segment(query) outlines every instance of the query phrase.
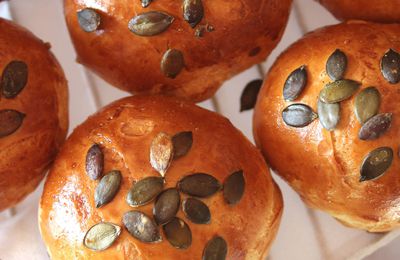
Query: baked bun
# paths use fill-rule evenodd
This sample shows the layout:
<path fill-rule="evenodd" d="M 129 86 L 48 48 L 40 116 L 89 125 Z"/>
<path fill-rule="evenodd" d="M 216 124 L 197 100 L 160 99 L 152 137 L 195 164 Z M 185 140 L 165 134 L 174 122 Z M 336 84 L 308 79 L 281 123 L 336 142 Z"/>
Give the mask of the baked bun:
<path fill-rule="evenodd" d="M 346 225 L 374 232 L 387 231 L 399 226 L 398 216 L 400 205 L 400 160 L 399 156 L 400 134 L 400 54 L 400 25 L 385 25 L 362 22 L 350 22 L 320 29 L 310 33 L 287 49 L 277 60 L 269 72 L 257 100 L 254 118 L 254 134 L 257 143 L 271 167 L 293 187 L 310 207 L 326 211 Z"/>
<path fill-rule="evenodd" d="M 110 83 L 121 89 L 134 93 L 159 93 L 176 96 L 193 101 L 200 101 L 211 97 L 224 81 L 255 64 L 263 62 L 279 41 L 286 25 L 292 0 L 236 0 L 226 1 L 220 0 L 212 1 L 190 0 L 179 1 L 123 0 L 65 0 L 65 15 L 70 34 L 78 55 L 77 61 L 87 66 Z M 141 7 L 148 4 L 146 8 Z"/>
<path fill-rule="evenodd" d="M 400 23 L 400 2 L 397 0 L 317 0 L 331 12 L 337 19 L 342 20 L 349 20 L 356 19 L 375 22 L 388 23 Z"/>
<path fill-rule="evenodd" d="M 53 160 L 65 138 L 68 126 L 68 117 L 67 104 L 68 98 L 67 83 L 62 70 L 55 58 L 49 50 L 50 45 L 41 41 L 28 31 L 9 21 L 0 18 L 0 211 L 14 205 L 35 189 L 44 176 L 49 165 Z"/>

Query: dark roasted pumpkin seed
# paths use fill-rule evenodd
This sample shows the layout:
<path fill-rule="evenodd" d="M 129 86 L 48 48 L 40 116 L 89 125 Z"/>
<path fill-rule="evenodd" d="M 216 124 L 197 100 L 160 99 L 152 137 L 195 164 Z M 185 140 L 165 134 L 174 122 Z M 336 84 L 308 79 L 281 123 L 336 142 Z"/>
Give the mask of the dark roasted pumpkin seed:
<path fill-rule="evenodd" d="M 287 107 L 283 110 L 282 115 L 284 122 L 288 125 L 294 127 L 304 127 L 308 125 L 315 120 L 318 116 L 309 106 L 302 104 L 292 104 Z"/>
<path fill-rule="evenodd" d="M 118 171 L 114 170 L 105 175 L 100 181 L 96 189 L 94 199 L 95 197 L 95 206 L 98 208 L 108 203 L 114 198 L 118 191 L 120 187 L 122 177 L 120 171 Z"/>
<path fill-rule="evenodd" d="M 183 0 L 183 16 L 185 20 L 189 23 L 191 27 L 195 27 L 202 19 L 204 14 L 204 10 L 203 7 L 202 0 Z"/>
<path fill-rule="evenodd" d="M 319 98 L 318 103 L 318 108 L 317 108 L 319 120 L 322 126 L 326 129 L 330 131 L 334 130 L 339 122 L 340 118 L 340 104 L 338 103 L 329 104 L 322 102 Z"/>
<path fill-rule="evenodd" d="M 153 0 L 141 0 L 142 7 L 145 8 L 149 6 L 152 1 Z"/>
<path fill-rule="evenodd" d="M 195 198 L 188 198 L 183 201 L 182 206 L 183 211 L 188 219 L 192 222 L 198 224 L 207 224 L 209 223 L 211 218 L 211 214 L 209 209 L 207 205 L 201 201 Z"/>
<path fill-rule="evenodd" d="M 344 75 L 345 71 L 347 67 L 347 58 L 345 54 L 341 50 L 337 49 L 330 55 L 330 56 L 327 61 L 326 66 L 326 71 L 329 77 L 334 81 L 342 79 Z"/>
<path fill-rule="evenodd" d="M 170 188 L 162 192 L 157 198 L 153 208 L 153 212 L 154 218 L 157 224 L 162 225 L 167 223 L 175 217 L 177 212 L 178 212 L 180 205 L 180 196 L 178 191 L 174 188 Z"/>
<path fill-rule="evenodd" d="M 375 116 L 369 119 L 361 128 L 359 132 L 359 138 L 362 140 L 371 140 L 376 139 L 388 130 L 390 127 L 392 119 L 392 113 L 383 113 Z"/>
<path fill-rule="evenodd" d="M 6 110 L 0 110 L 0 138 L 5 137 L 10 135 L 19 129 L 26 115 L 18 111 L 9 109 L 4 109 Z"/>
<path fill-rule="evenodd" d="M 360 182 L 370 180 L 376 179 L 384 174 L 390 167 L 392 163 L 393 159 L 393 150 L 389 147 L 380 147 L 370 152 L 364 159 L 361 166 L 360 177 Z"/>
<path fill-rule="evenodd" d="M 191 231 L 189 227 L 183 220 L 176 217 L 175 218 L 165 225 L 163 227 L 164 232 L 167 239 L 173 247 L 180 249 L 185 249 L 189 247 L 191 245 L 192 241 L 192 236 Z"/>
<path fill-rule="evenodd" d="M 189 195 L 197 197 L 207 197 L 212 195 L 221 189 L 221 185 L 217 179 L 212 176 L 208 174 L 202 173 L 197 173 L 190 175 L 186 176 L 179 181 L 177 185 L 178 189 L 182 192 Z"/>
<path fill-rule="evenodd" d="M 263 83 L 263 79 L 258 79 L 250 82 L 246 85 L 241 95 L 240 102 L 240 112 L 247 110 L 253 109 L 256 103 L 258 95 Z"/>
<path fill-rule="evenodd" d="M 96 180 L 101 177 L 103 171 L 104 163 L 104 157 L 100 147 L 98 144 L 93 144 L 90 148 L 87 153 L 86 158 L 86 165 L 85 163 L 86 171 L 87 175 L 93 180 Z"/>
<path fill-rule="evenodd" d="M 229 204 L 235 204 L 239 202 L 242 197 L 244 193 L 245 187 L 245 181 L 244 177 L 243 172 L 242 170 L 235 172 L 226 178 L 226 179 L 223 186 L 223 193 L 225 201 Z"/>
<path fill-rule="evenodd" d="M 358 120 L 361 124 L 363 124 L 372 117 L 376 115 L 377 114 L 379 110 L 381 97 L 379 91 L 374 87 L 369 87 L 364 89 L 356 96 L 355 101 L 355 114 Z"/>
<path fill-rule="evenodd" d="M 101 222 L 91 227 L 87 232 L 84 238 L 83 242 L 86 247 L 92 250 L 99 251 L 105 250 L 112 245 L 119 236 L 121 232 L 121 227 L 115 224 L 107 222 Z"/>
<path fill-rule="evenodd" d="M 136 207 L 148 204 L 150 202 L 160 193 L 162 192 L 163 188 L 164 182 L 163 178 L 159 177 L 148 177 L 135 183 L 129 191 L 126 199 L 128 204 L 133 207 Z"/>
<path fill-rule="evenodd" d="M 157 11 L 152 11 L 140 14 L 131 19 L 128 25 L 129 30 L 137 35 L 142 36 L 152 36 L 157 35 L 163 32 L 171 25 L 174 20 L 174 18 L 168 14 L 163 12 Z"/>
<path fill-rule="evenodd" d="M 26 63 L 22 61 L 10 61 L 3 71 L 1 81 L 0 88 L 4 97 L 7 98 L 14 98 L 23 90 L 27 83 L 28 79 L 28 67 Z"/>
<path fill-rule="evenodd" d="M 400 54 L 392 49 L 389 49 L 384 55 L 381 60 L 381 72 L 383 76 L 389 83 L 393 84 L 397 84 L 400 80 Z"/>
<path fill-rule="evenodd" d="M 175 134 L 172 138 L 174 154 L 174 159 L 177 159 L 181 157 L 186 155 L 188 153 L 192 146 L 193 140 L 193 136 L 191 131 L 186 131 Z"/>
<path fill-rule="evenodd" d="M 90 8 L 86 8 L 77 12 L 78 20 L 78 22 L 82 30 L 86 32 L 93 32 L 97 30 L 100 25 L 101 21 L 101 17 L 99 13 L 95 10 Z"/>
<path fill-rule="evenodd" d="M 128 211 L 123 216 L 123 223 L 128 231 L 132 236 L 140 241 L 148 243 L 152 243 L 161 242 L 162 240 L 159 229 L 155 222 L 149 217 L 143 213 L 139 211 Z"/>
<path fill-rule="evenodd" d="M 153 168 L 160 173 L 163 178 L 173 158 L 173 146 L 172 139 L 167 133 L 160 132 L 153 140 L 151 144 L 150 151 L 150 162 Z"/>
<path fill-rule="evenodd" d="M 360 83 L 352 80 L 342 79 L 344 80 L 340 80 L 330 83 L 329 83 L 324 87 L 320 93 L 320 99 L 325 103 L 337 103 L 347 99 L 353 95 L 356 92 L 360 85 Z"/>
<path fill-rule="evenodd" d="M 226 259 L 227 251 L 227 244 L 225 240 L 221 237 L 219 236 L 215 236 L 209 241 L 208 242 L 204 249 L 203 253 L 202 260 L 224 260 Z"/>
<path fill-rule="evenodd" d="M 305 87 L 307 83 L 307 75 L 306 66 L 304 65 L 291 72 L 291 73 L 286 80 L 284 85 L 283 92 L 283 96 L 285 101 L 292 101 L 294 100 L 301 94 Z"/>
<path fill-rule="evenodd" d="M 175 78 L 181 71 L 184 67 L 184 58 L 182 52 L 178 50 L 174 49 L 168 49 L 164 54 L 161 61 L 161 70 L 165 76 L 171 78 Z"/>

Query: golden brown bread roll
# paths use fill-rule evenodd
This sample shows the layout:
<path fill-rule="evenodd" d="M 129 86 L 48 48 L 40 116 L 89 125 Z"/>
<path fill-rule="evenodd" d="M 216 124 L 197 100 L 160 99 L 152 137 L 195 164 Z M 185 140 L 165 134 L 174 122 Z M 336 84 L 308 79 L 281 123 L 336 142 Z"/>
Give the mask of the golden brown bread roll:
<path fill-rule="evenodd" d="M 149 4 L 147 8 L 142 7 L 141 1 L 123 0 L 65 0 L 65 13 L 67 25 L 78 55 L 78 61 L 87 66 L 116 87 L 134 93 L 160 93 L 177 96 L 194 101 L 200 101 L 211 97 L 223 82 L 238 73 L 264 60 L 280 40 L 288 18 L 291 0 L 267 0 L 255 1 L 251 0 L 211 1 L 192 0 L 176 1 L 142 1 L 143 5 Z"/>
<path fill-rule="evenodd" d="M 44 176 L 45 171 L 54 158 L 66 135 L 68 126 L 68 117 L 67 104 L 68 100 L 67 83 L 62 70 L 55 58 L 49 50 L 50 45 L 41 41 L 28 31 L 9 21 L 0 18 L 0 144 L 0 211 L 14 205 L 35 189 Z"/>
<path fill-rule="evenodd" d="M 222 255 L 227 248 L 227 259 L 263 259 L 266 255 L 279 225 L 283 206 L 281 194 L 270 174 L 261 154 L 227 119 L 189 103 L 160 96 L 135 96 L 116 101 L 91 117 L 74 131 L 58 156 L 46 181 L 40 205 L 39 218 L 41 233 L 52 259 L 201 259 L 207 243 L 217 236 L 208 250 L 219 248 L 216 252 Z M 102 240 L 94 238 L 104 232 L 106 238 Z M 162 190 L 166 190 L 155 201 L 154 197 Z M 169 224 L 156 226 L 155 222 Z M 165 183 L 161 180 L 161 175 L 165 175 Z M 89 248 L 105 250 L 96 251 Z M 178 219 L 170 219 L 176 215 Z"/>
<path fill-rule="evenodd" d="M 349 20 L 356 19 L 370 21 L 374 22 L 389 23 L 400 23 L 400 0 L 317 0 L 331 12 L 337 19 L 342 20 Z"/>
<path fill-rule="evenodd" d="M 293 187 L 310 207 L 326 211 L 346 225 L 374 232 L 387 231 L 399 226 L 400 176 L 399 138 L 400 134 L 400 108 L 398 104 L 400 99 L 400 25 L 384 25 L 362 22 L 350 22 L 320 29 L 310 33 L 287 49 L 277 60 L 268 74 L 258 97 L 254 117 L 254 134 L 257 143 L 271 167 Z"/>

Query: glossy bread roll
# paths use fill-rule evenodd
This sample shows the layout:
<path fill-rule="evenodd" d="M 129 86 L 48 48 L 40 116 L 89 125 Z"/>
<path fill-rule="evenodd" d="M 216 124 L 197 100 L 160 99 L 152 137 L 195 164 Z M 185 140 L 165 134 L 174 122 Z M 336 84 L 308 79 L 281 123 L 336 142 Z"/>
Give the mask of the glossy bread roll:
<path fill-rule="evenodd" d="M 339 20 L 349 20 L 356 19 L 375 22 L 388 23 L 400 23 L 400 0 L 315 0 L 320 2 L 324 6 Z"/>
<path fill-rule="evenodd" d="M 44 176 L 45 171 L 53 160 L 67 133 L 68 121 L 67 100 L 68 102 L 67 84 L 62 70 L 58 63 L 49 50 L 50 45 L 41 41 L 28 31 L 9 21 L 0 18 L 0 163 L 0 211 L 14 205 L 35 189 Z"/>
<path fill-rule="evenodd" d="M 65 0 L 65 15 L 70 34 L 78 55 L 77 61 L 87 66 L 110 83 L 121 89 L 134 93 L 160 93 L 177 96 L 194 101 L 200 101 L 211 97 L 224 81 L 255 64 L 263 62 L 279 41 L 286 25 L 292 0 L 233 0 L 229 1 L 217 0 L 213 1 L 195 0 L 166 1 L 134 0 Z"/>
<path fill-rule="evenodd" d="M 271 167 L 293 187 L 310 207 L 326 211 L 346 225 L 374 232 L 387 231 L 399 226 L 400 202 L 400 158 L 399 153 L 400 137 L 400 24 L 385 25 L 362 22 L 350 22 L 319 29 L 310 33 L 287 49 L 277 60 L 268 74 L 259 95 L 255 110 L 254 121 L 254 134 L 257 143 Z"/>
<path fill-rule="evenodd" d="M 39 218 L 41 232 L 51 259 L 203 259 L 209 259 L 212 252 L 220 257 L 226 255 L 226 259 L 264 259 L 278 228 L 282 211 L 282 197 L 279 189 L 273 181 L 261 154 L 226 118 L 186 102 L 160 96 L 135 96 L 116 101 L 88 119 L 73 132 L 60 153 L 46 181 L 40 205 Z"/>

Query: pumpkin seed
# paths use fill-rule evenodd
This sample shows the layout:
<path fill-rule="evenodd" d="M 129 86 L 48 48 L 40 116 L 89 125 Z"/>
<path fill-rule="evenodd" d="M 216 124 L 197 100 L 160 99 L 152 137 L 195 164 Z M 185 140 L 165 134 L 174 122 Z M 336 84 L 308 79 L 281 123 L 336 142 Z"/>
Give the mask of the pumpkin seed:
<path fill-rule="evenodd" d="M 0 89 L 2 89 L 2 93 L 5 98 L 14 98 L 23 90 L 27 83 L 28 79 L 28 67 L 26 63 L 22 61 L 10 61 L 3 71 L 1 80 Z"/>
<path fill-rule="evenodd" d="M 239 202 L 242 197 L 244 193 L 245 185 L 245 181 L 244 177 L 243 172 L 242 170 L 235 172 L 229 176 L 227 178 L 224 183 L 223 188 L 223 192 L 225 201 L 229 204 L 235 204 Z"/>
<path fill-rule="evenodd" d="M 86 8 L 77 12 L 78 20 L 78 22 L 82 30 L 86 32 L 93 32 L 97 30 L 100 25 L 101 21 L 101 17 L 99 13 L 95 10 L 90 8 Z"/>
<path fill-rule="evenodd" d="M 0 110 L 0 138 L 5 137 L 10 135 L 19 129 L 26 115 L 18 111 L 9 109 L 4 109 L 6 110 Z"/>
<path fill-rule="evenodd" d="M 180 196 L 178 191 L 174 188 L 171 188 L 164 191 L 158 196 L 154 205 L 153 212 L 154 218 L 157 224 L 162 225 L 169 222 L 173 218 L 175 217 L 177 212 L 178 212 L 180 204 Z"/>
<path fill-rule="evenodd" d="M 317 107 L 319 120 L 324 128 L 330 131 L 334 130 L 339 122 L 340 118 L 340 104 L 338 103 L 329 104 L 322 102 L 319 98 Z"/>
<path fill-rule="evenodd" d="M 203 173 L 197 173 L 190 175 L 183 178 L 178 182 L 177 186 L 180 191 L 186 194 L 197 197 L 207 197 L 212 195 L 221 189 L 221 185 L 217 179 L 210 175 Z"/>
<path fill-rule="evenodd" d="M 105 175 L 100 181 L 96 189 L 95 194 L 95 202 L 96 208 L 98 208 L 108 203 L 114 198 L 118 191 L 120 187 L 122 177 L 120 171 L 118 171 L 114 170 Z"/>
<path fill-rule="evenodd" d="M 174 154 L 174 159 L 177 159 L 181 157 L 186 155 L 188 153 L 192 146 L 193 140 L 193 136 L 191 131 L 184 131 L 186 132 L 181 132 L 173 136 L 172 139 Z"/>
<path fill-rule="evenodd" d="M 135 183 L 132 187 L 128 193 L 126 200 L 129 205 L 133 207 L 136 207 L 145 205 L 152 201 L 158 194 L 162 192 L 163 188 L 164 182 L 163 178 L 159 177 L 147 177 Z"/>
<path fill-rule="evenodd" d="M 191 231 L 188 225 L 182 220 L 176 217 L 173 217 L 175 218 L 165 225 L 163 227 L 164 232 L 167 239 L 173 247 L 180 249 L 184 249 L 188 248 L 191 244 L 192 240 L 192 236 Z"/>
<path fill-rule="evenodd" d="M 153 168 L 160 173 L 161 176 L 164 177 L 167 170 L 168 169 L 173 158 L 173 145 L 171 137 L 167 133 L 160 132 L 153 140 L 151 144 L 150 151 L 150 162 Z"/>
<path fill-rule="evenodd" d="M 283 110 L 282 115 L 284 122 L 288 125 L 294 127 L 304 127 L 308 125 L 315 120 L 318 116 L 309 106 L 302 104 L 292 104 L 287 107 Z"/>
<path fill-rule="evenodd" d="M 168 14 L 163 12 L 157 11 L 152 11 L 140 14 L 131 19 L 128 25 L 129 30 L 137 35 L 142 36 L 152 36 L 157 35 L 163 32 L 171 25 L 174 20 L 174 18 Z"/>
<path fill-rule="evenodd" d="M 359 132 L 359 138 L 362 140 L 371 140 L 376 139 L 388 130 L 391 124 L 392 118 L 392 113 L 383 113 L 375 116 L 369 119 L 361 128 Z"/>
<path fill-rule="evenodd" d="M 145 8 L 149 6 L 152 1 L 153 0 L 141 0 L 142 7 Z"/>
<path fill-rule="evenodd" d="M 224 260 L 226 259 L 227 251 L 227 244 L 225 240 L 221 237 L 219 236 L 215 236 L 208 242 L 204 249 L 203 253 L 202 260 Z"/>
<path fill-rule="evenodd" d="M 334 82 L 328 83 L 322 90 L 320 94 L 320 99 L 325 103 L 330 103 L 328 104 L 336 103 L 340 102 L 350 97 L 356 92 L 360 85 L 361 84 L 357 82 L 352 80 L 342 79 L 344 80 L 339 80 Z"/>
<path fill-rule="evenodd" d="M 400 82 L 400 54 L 392 49 L 389 49 L 384 55 L 381 60 L 381 72 L 383 76 L 389 83 L 394 84 Z"/>
<path fill-rule="evenodd" d="M 246 85 L 241 95 L 240 102 L 240 112 L 247 110 L 253 109 L 256 103 L 258 94 L 261 88 L 263 83 L 263 79 L 258 79 L 250 82 Z"/>
<path fill-rule="evenodd" d="M 121 227 L 112 223 L 106 222 L 101 222 L 91 227 L 87 232 L 84 238 L 84 246 L 92 250 L 101 251 L 106 249 L 111 246 L 114 242 L 119 236 L 121 232 Z"/>
<path fill-rule="evenodd" d="M 154 243 L 161 242 L 162 238 L 160 234 L 159 229 L 155 222 L 149 217 L 143 213 L 139 211 L 128 211 L 123 216 L 123 223 L 128 231 L 132 236 L 140 241 L 148 243 Z"/>
<path fill-rule="evenodd" d="M 211 218 L 211 214 L 209 209 L 207 205 L 201 201 L 195 198 L 188 198 L 183 201 L 182 205 L 183 211 L 188 219 L 192 222 L 198 224 L 207 224 L 209 223 Z"/>
<path fill-rule="evenodd" d="M 97 180 L 102 175 L 104 164 L 104 157 L 100 147 L 98 144 L 93 144 L 90 148 L 87 153 L 86 158 L 86 165 L 85 163 L 86 168 L 86 172 L 89 177 L 93 180 Z"/>
<path fill-rule="evenodd" d="M 379 110 L 381 97 L 379 91 L 374 87 L 368 87 L 363 90 L 356 96 L 355 101 L 355 114 L 358 120 L 361 124 L 363 124 L 372 117 L 376 115 L 377 114 Z"/>
<path fill-rule="evenodd" d="M 288 77 L 285 82 L 283 90 L 283 96 L 285 101 L 292 101 L 296 99 L 301 93 L 304 89 L 307 83 L 307 74 L 306 67 L 307 66 L 303 65 L 292 72 Z"/>
<path fill-rule="evenodd" d="M 341 50 L 337 49 L 330 55 L 330 56 L 327 61 L 326 66 L 326 71 L 329 77 L 334 81 L 342 79 L 344 75 L 345 71 L 347 67 L 347 58 L 345 54 Z"/>
<path fill-rule="evenodd" d="M 171 78 L 175 78 L 181 71 L 184 67 L 184 58 L 182 52 L 178 50 L 174 49 L 168 49 L 164 54 L 161 61 L 161 70 L 165 76 Z"/>
<path fill-rule="evenodd" d="M 203 3 L 202 5 L 202 0 L 183 0 L 183 16 L 184 18 L 190 25 L 193 29 L 202 19 L 204 14 Z"/>
<path fill-rule="evenodd" d="M 361 166 L 361 171 L 360 182 L 370 180 L 376 179 L 384 174 L 390 167 L 392 163 L 393 159 L 393 150 L 389 147 L 380 147 L 370 152 L 364 159 Z"/>

